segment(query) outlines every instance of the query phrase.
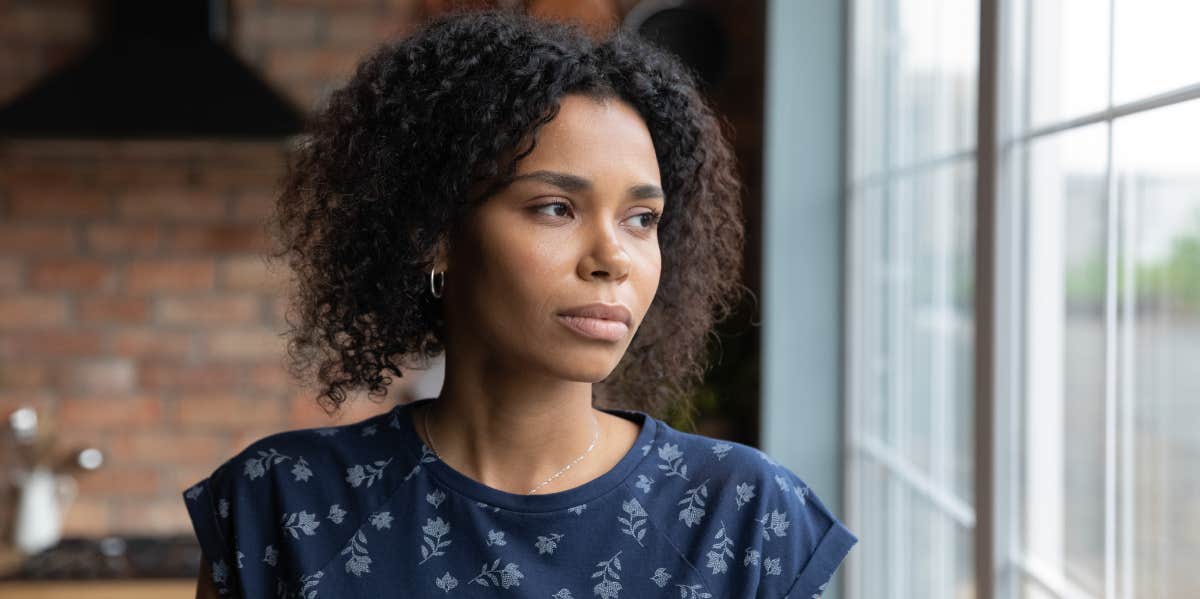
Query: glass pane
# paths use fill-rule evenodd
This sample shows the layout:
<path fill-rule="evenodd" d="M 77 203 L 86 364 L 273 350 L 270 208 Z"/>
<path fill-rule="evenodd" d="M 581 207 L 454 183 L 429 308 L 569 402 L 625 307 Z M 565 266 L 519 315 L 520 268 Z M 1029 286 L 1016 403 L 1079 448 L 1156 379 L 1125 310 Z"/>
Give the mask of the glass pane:
<path fill-rule="evenodd" d="M 857 458 L 855 470 L 858 474 L 857 494 L 855 504 L 857 509 L 856 530 L 861 531 L 860 538 L 872 540 L 862 544 L 862 551 L 851 551 L 850 558 L 857 566 L 847 569 L 855 579 L 854 586 L 857 597 L 884 597 L 891 591 L 889 559 L 895 560 L 902 557 L 893 552 L 891 540 L 895 535 L 889 533 L 889 523 L 893 522 L 891 507 L 896 503 L 890 499 L 886 469 L 871 459 Z"/>
<path fill-rule="evenodd" d="M 1031 13 L 1029 22 L 1031 51 L 1030 72 L 1032 127 L 1037 127 L 1103 110 L 1108 104 L 1109 36 L 1109 3 L 1092 0 L 1035 0 L 1028 6 Z"/>
<path fill-rule="evenodd" d="M 860 181 L 892 169 L 942 158 L 973 149 L 975 138 L 978 36 L 978 2 L 971 0 L 858 0 L 854 5 L 851 87 L 850 158 L 849 170 L 852 181 Z"/>
<path fill-rule="evenodd" d="M 970 150 L 975 144 L 978 49 L 978 2 L 974 0 L 909 0 L 899 4 L 897 17 L 899 26 L 897 54 L 895 58 L 896 108 L 889 121 L 896 127 L 893 166 L 906 166 Z"/>
<path fill-rule="evenodd" d="M 1200 20 L 1200 3 L 1193 0 L 1116 0 L 1114 63 L 1115 103 L 1119 104 L 1200 82 L 1200 38 L 1196 33 L 1196 27 Z"/>
<path fill-rule="evenodd" d="M 885 10 L 891 0 L 859 0 L 854 4 L 853 47 L 850 53 L 853 62 L 850 77 L 852 113 L 850 117 L 850 160 L 849 171 L 854 181 L 880 173 L 886 166 L 887 156 L 885 138 L 887 124 L 884 120 L 888 110 L 888 97 L 891 31 Z"/>
<path fill-rule="evenodd" d="M 1200 597 L 1200 578 L 1195 569 L 1200 560 L 1200 427 L 1200 307 L 1200 138 L 1180 131 L 1200 131 L 1200 101 L 1193 101 L 1118 120 L 1114 132 L 1114 160 L 1118 192 L 1123 208 L 1127 276 L 1131 284 L 1123 297 L 1129 318 L 1123 357 L 1126 399 L 1131 404 L 1133 461 L 1128 483 L 1134 496 L 1127 525 L 1133 537 L 1131 586 L 1144 597 Z"/>
<path fill-rule="evenodd" d="M 974 163 L 964 160 L 894 182 L 887 217 L 887 249 L 892 276 L 884 296 L 890 304 L 886 324 L 893 336 L 887 353 L 888 401 L 897 417 L 893 439 L 897 451 L 940 487 L 944 487 L 969 504 L 972 497 L 972 372 L 973 307 Z"/>
<path fill-rule="evenodd" d="M 854 307 L 856 318 L 850 325 L 856 337 L 853 345 L 859 353 L 856 359 L 861 360 L 861 375 L 850 380 L 859 399 L 859 422 L 855 423 L 860 432 L 879 443 L 893 443 L 894 439 L 890 432 L 891 402 L 887 401 L 886 356 L 886 341 L 883 336 L 886 319 L 886 303 L 883 299 L 888 286 L 886 271 L 886 234 L 883 207 L 883 189 L 879 186 L 868 186 L 853 193 L 851 205 L 851 258 L 857 266 L 854 271 L 856 279 L 853 283 L 861 292 L 857 293 L 858 305 Z"/>
<path fill-rule="evenodd" d="M 954 599 L 974 597 L 973 586 L 973 562 L 974 550 L 971 531 L 963 528 L 913 490 L 906 490 L 907 497 L 904 503 L 910 507 L 910 513 L 902 515 L 907 525 L 904 532 L 907 542 L 904 555 L 908 556 L 908 584 L 903 589 L 909 591 L 904 597 L 927 599 L 937 598 Z M 890 592 L 877 597 L 896 597 L 898 593 Z M 964 573 L 964 563 L 969 566 Z"/>
<path fill-rule="evenodd" d="M 975 597 L 973 532 L 962 526 L 885 467 L 869 458 L 859 458 L 857 462 L 858 482 L 858 508 L 863 515 L 859 523 L 863 538 L 871 539 L 862 552 L 852 556 L 857 565 L 852 569 L 856 596 L 873 598 L 884 597 L 891 599 L 969 599 Z"/>
<path fill-rule="evenodd" d="M 1107 209 L 1105 198 L 1107 137 L 1105 125 L 1096 125 L 1037 140 L 1028 149 L 1028 282 L 1026 348 L 1027 397 L 1023 487 L 1024 549 L 1028 558 L 1098 597 L 1104 589 L 1105 474 L 1105 328 L 1104 309 Z"/>

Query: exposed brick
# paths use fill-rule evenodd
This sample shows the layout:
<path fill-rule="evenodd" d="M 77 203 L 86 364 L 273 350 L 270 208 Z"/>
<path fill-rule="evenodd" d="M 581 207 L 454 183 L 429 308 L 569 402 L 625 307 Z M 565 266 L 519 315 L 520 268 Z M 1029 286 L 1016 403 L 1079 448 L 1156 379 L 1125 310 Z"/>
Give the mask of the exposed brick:
<path fill-rule="evenodd" d="M 159 224 L 91 223 L 86 226 L 84 233 L 85 240 L 88 250 L 97 253 L 105 254 L 120 253 L 150 253 L 158 250 L 162 242 L 163 234 L 162 228 Z"/>
<path fill-rule="evenodd" d="M 112 522 L 114 528 L 133 534 L 158 535 L 168 535 L 191 532 L 191 528 L 186 506 L 180 496 L 172 491 L 169 498 L 123 501 L 116 504 Z"/>
<path fill-rule="evenodd" d="M 146 362 L 141 365 L 139 376 L 139 383 L 144 389 L 154 390 L 214 391 L 227 390 L 239 384 L 243 376 L 243 369 L 240 365 L 228 364 L 198 364 L 174 362 Z"/>
<path fill-rule="evenodd" d="M 215 277 L 215 262 L 211 259 L 181 259 L 150 259 L 131 261 L 126 269 L 127 289 L 133 292 L 161 291 L 201 291 L 213 289 Z"/>
<path fill-rule="evenodd" d="M 401 18 L 390 18 L 369 12 L 356 12 L 344 11 L 331 14 L 326 23 L 325 39 L 330 45 L 361 47 L 383 41 L 402 34 L 407 28 L 407 21 Z"/>
<path fill-rule="evenodd" d="M 223 224 L 179 226 L 168 239 L 168 246 L 171 251 L 206 253 L 260 253 L 266 251 L 269 246 L 265 228 L 255 224 Z"/>
<path fill-rule="evenodd" d="M 203 479 L 208 478 L 220 463 L 235 455 L 234 449 L 230 443 L 226 441 L 223 446 L 219 456 L 203 464 L 190 464 L 184 463 L 172 465 L 168 473 L 170 477 L 167 483 L 169 487 L 177 490 L 177 494 L 181 494 Z"/>
<path fill-rule="evenodd" d="M 165 463 L 173 465 L 192 464 L 208 465 L 218 460 L 226 451 L 226 440 L 223 434 L 210 432 L 182 431 L 141 430 L 129 432 L 116 436 L 110 445 L 112 461 L 124 464 L 150 464 Z"/>
<path fill-rule="evenodd" d="M 59 417 L 62 426 L 86 429 L 123 429 L 127 430 L 137 427 L 147 427 L 159 425 L 162 419 L 162 403 L 157 397 L 146 395 L 118 395 L 72 395 L 64 397 L 59 401 Z"/>
<path fill-rule="evenodd" d="M 150 314 L 150 301 L 144 297 L 114 296 L 90 296 L 80 298 L 78 306 L 78 314 L 81 321 L 86 324 L 116 323 L 121 324 L 138 324 L 148 322 Z"/>
<path fill-rule="evenodd" d="M 285 171 L 287 141 L 201 140 L 0 140 L 0 415 L 22 403 L 33 402 L 48 420 L 56 420 L 64 445 L 87 444 L 104 449 L 109 463 L 80 484 L 82 493 L 67 514 L 65 534 L 191 533 L 181 493 L 247 444 L 287 428 L 293 406 L 284 398 L 299 391 L 283 365 L 285 339 L 278 334 L 290 272 L 283 263 L 269 270 L 259 257 L 273 247 L 267 228 Z M 233 0 L 235 48 L 283 92 L 304 106 L 315 105 L 352 74 L 353 68 L 382 38 L 411 25 L 421 7 L 411 0 Z M 87 0 L 0 2 L 0 38 L 12 42 L 0 50 L 0 100 L 28 88 L 38 77 L 78 55 L 92 32 Z M 317 413 L 304 423 L 322 425 L 330 421 L 308 397 L 303 404 Z M 356 412 L 350 404 L 334 422 Z"/>
<path fill-rule="evenodd" d="M 135 365 L 129 358 L 106 358 L 76 360 L 60 364 L 57 383 L 61 388 L 81 391 L 107 393 L 133 392 L 137 378 Z"/>
<path fill-rule="evenodd" d="M 68 309 L 66 300 L 60 297 L 48 295 L 8 295 L 0 297 L 0 329 L 17 329 L 21 328 L 62 324 L 66 322 L 68 315 Z"/>
<path fill-rule="evenodd" d="M 216 331 L 209 333 L 205 342 L 205 347 L 208 355 L 216 359 L 241 360 L 261 360 L 276 359 L 284 355 L 285 349 L 285 340 L 275 331 L 264 329 L 237 329 Z"/>
<path fill-rule="evenodd" d="M 106 535 L 112 531 L 109 516 L 110 497 L 104 496 L 80 496 L 75 499 L 64 515 L 62 532 L 64 536 L 79 536 L 96 537 Z M 103 477 L 103 473 L 94 473 L 88 476 L 98 475 Z"/>
<path fill-rule="evenodd" d="M 275 201 L 278 190 L 272 187 L 260 188 L 242 189 L 234 193 L 233 201 L 233 218 L 238 221 L 248 221 L 265 224 L 272 215 L 275 208 Z"/>
<path fill-rule="evenodd" d="M 96 497 L 108 495 L 121 497 L 124 502 L 130 497 L 158 495 L 161 489 L 159 470 L 157 466 L 123 464 L 109 459 L 97 470 L 77 475 L 80 496 Z"/>
<path fill-rule="evenodd" d="M 51 330 L 19 332 L 10 335 L 11 345 L 4 348 L 6 357 L 38 357 L 59 358 L 71 356 L 97 356 L 103 354 L 103 337 L 100 331 L 79 329 L 55 329 Z"/>
<path fill-rule="evenodd" d="M 342 48 L 320 47 L 307 48 L 269 47 L 266 53 L 266 69 L 272 78 L 287 80 L 311 78 L 334 79 L 346 79 L 352 74 L 356 65 L 364 56 L 364 50 L 360 48 Z"/>
<path fill-rule="evenodd" d="M 157 164 L 195 160 L 204 161 L 222 158 L 227 143 L 211 139 L 181 139 L 152 139 L 142 140 L 132 139 L 109 142 L 107 146 L 107 158 L 118 162 L 137 161 L 147 161 Z"/>
<path fill-rule="evenodd" d="M 71 186 L 56 186 L 57 187 L 31 189 L 19 187 L 11 190 L 8 199 L 9 212 L 12 217 L 25 219 L 32 218 L 101 218 L 109 216 L 112 211 L 112 201 L 107 192 L 93 188 L 78 188 Z"/>
<path fill-rule="evenodd" d="M 193 340 L 193 334 L 188 332 L 168 331 L 157 329 L 131 329 L 127 328 L 114 331 L 111 335 L 111 354 L 124 357 L 135 357 L 162 359 L 167 358 L 184 358 L 192 354 Z"/>
<path fill-rule="evenodd" d="M 164 298 L 159 301 L 157 313 L 159 321 L 166 324 L 181 325 L 212 325 L 250 323 L 258 319 L 260 314 L 260 303 L 258 297 L 245 295 L 235 296 L 201 297 L 178 297 Z"/>
<path fill-rule="evenodd" d="M 74 252 L 79 245 L 74 227 L 64 224 L 0 223 L 0 252 L 15 254 L 60 254 Z"/>
<path fill-rule="evenodd" d="M 44 389 L 6 389 L 0 385 L 0 414 L 6 417 L 14 410 L 21 407 L 30 407 L 35 409 L 41 418 L 55 418 L 57 413 L 57 401 L 55 395 Z"/>
<path fill-rule="evenodd" d="M 246 372 L 246 384 L 252 387 L 267 389 L 284 389 L 296 383 L 282 364 L 268 363 L 249 366 Z"/>
<path fill-rule="evenodd" d="M 27 360 L 20 361 L 12 359 L 0 360 L 0 389 L 43 389 L 49 386 L 51 379 L 51 366 L 46 362 Z"/>
<path fill-rule="evenodd" d="M 270 426 L 261 426 L 241 429 L 234 434 L 229 446 L 231 455 L 235 455 L 246 449 L 250 445 L 263 438 L 289 429 L 284 423 L 280 423 Z"/>
<path fill-rule="evenodd" d="M 97 185 L 108 188 L 152 187 L 157 188 L 183 188 L 192 182 L 193 177 L 189 163 L 160 161 L 146 162 L 130 160 L 108 162 L 97 170 L 94 180 Z"/>
<path fill-rule="evenodd" d="M 197 174 L 196 185 L 216 191 L 225 191 L 231 193 L 237 193 L 241 190 L 248 188 L 258 188 L 262 187 L 275 188 L 279 183 L 284 170 L 284 165 L 281 158 L 279 162 L 255 161 L 250 161 L 246 163 L 225 165 L 210 165 Z"/>
<path fill-rule="evenodd" d="M 282 413 L 278 399 L 269 395 L 243 396 L 231 393 L 212 392 L 214 393 L 185 393 L 178 397 L 176 408 L 176 425 L 184 429 L 232 430 L 253 427 L 276 426 L 282 424 Z"/>
<path fill-rule="evenodd" d="M 299 9 L 277 10 L 253 10 L 238 14 L 236 29 L 239 36 L 251 36 L 259 42 L 275 45 L 290 45 L 294 46 L 313 45 L 317 40 L 317 32 L 320 25 L 319 14 L 312 10 Z"/>
<path fill-rule="evenodd" d="M 25 139 L 4 145 L 4 151 L 9 163 L 24 165 L 33 165 L 41 171 L 55 171 L 68 174 L 80 171 L 78 167 L 109 153 L 113 146 L 111 141 L 99 139 Z M 67 166 L 73 167 L 66 170 Z"/>
<path fill-rule="evenodd" d="M 220 285 L 228 289 L 242 291 L 260 291 L 276 294 L 285 292 L 291 272 L 283 263 L 268 263 L 263 256 L 235 256 L 222 259 L 218 265 L 218 280 Z"/>
<path fill-rule="evenodd" d="M 114 289 L 117 281 L 116 271 L 110 262 L 92 259 L 58 258 L 47 258 L 30 263 L 30 285 L 37 290 L 109 290 Z"/>
<path fill-rule="evenodd" d="M 10 291 L 19 289 L 24 286 L 24 265 L 21 260 L 14 258 L 0 258 L 0 291 Z"/>
<path fill-rule="evenodd" d="M 199 189 L 186 189 L 171 187 L 157 188 L 129 188 L 118 194 L 117 203 L 118 214 L 122 217 L 133 219 L 160 219 L 184 221 L 207 220 L 217 220 L 225 215 L 227 200 L 221 193 Z"/>
<path fill-rule="evenodd" d="M 220 149 L 219 160 L 214 160 L 212 164 L 217 165 L 239 164 L 237 165 L 254 164 L 258 165 L 267 164 L 283 164 L 286 150 L 290 142 L 286 140 L 222 140 Z"/>

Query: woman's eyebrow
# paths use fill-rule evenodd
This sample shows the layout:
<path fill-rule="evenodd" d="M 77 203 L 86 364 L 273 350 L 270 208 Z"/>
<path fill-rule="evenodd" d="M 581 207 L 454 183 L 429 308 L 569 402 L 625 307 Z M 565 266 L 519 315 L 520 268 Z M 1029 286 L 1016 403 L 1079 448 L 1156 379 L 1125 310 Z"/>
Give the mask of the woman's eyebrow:
<path fill-rule="evenodd" d="M 555 171 L 539 170 L 513 176 L 509 181 L 509 184 L 524 180 L 536 180 L 557 187 L 567 192 L 578 193 L 591 191 L 593 186 L 590 180 L 573 174 Z M 665 194 L 658 185 L 644 183 L 630 187 L 628 191 L 632 199 L 640 200 L 651 199 L 665 199 Z"/>

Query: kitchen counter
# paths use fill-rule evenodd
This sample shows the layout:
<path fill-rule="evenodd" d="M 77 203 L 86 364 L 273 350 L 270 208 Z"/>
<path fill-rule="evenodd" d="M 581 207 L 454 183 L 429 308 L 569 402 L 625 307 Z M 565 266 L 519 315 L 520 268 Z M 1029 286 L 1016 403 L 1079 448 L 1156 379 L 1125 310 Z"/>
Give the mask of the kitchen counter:
<path fill-rule="evenodd" d="M 193 599 L 200 557 L 199 547 L 190 535 L 170 537 L 111 536 L 100 538 L 65 538 L 56 546 L 31 556 L 25 556 L 8 547 L 0 547 L 0 599 L 79 598 L 89 599 L 130 598 Z"/>
<path fill-rule="evenodd" d="M 196 579 L 179 579 L 177 580 L 119 580 L 71 581 L 0 582 L 0 599 L 194 599 L 196 590 Z"/>

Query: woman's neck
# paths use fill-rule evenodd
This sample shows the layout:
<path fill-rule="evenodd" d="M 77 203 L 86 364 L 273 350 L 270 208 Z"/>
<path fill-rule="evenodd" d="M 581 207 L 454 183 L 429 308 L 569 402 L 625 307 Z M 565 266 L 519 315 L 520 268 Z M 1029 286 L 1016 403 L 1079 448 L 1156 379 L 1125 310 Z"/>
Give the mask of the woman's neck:
<path fill-rule="evenodd" d="M 526 494 L 580 456 L 585 456 L 536 492 L 542 494 L 575 487 L 604 473 L 615 464 L 606 443 L 615 417 L 592 407 L 590 384 L 563 385 L 563 393 L 552 397 L 496 387 L 468 390 L 462 384 L 452 385 L 452 374 L 447 370 L 447 384 L 438 398 L 414 413 L 413 423 L 422 440 L 433 449 L 448 466 L 487 486 L 516 494 Z M 588 452 L 595 438 L 595 446 Z"/>

